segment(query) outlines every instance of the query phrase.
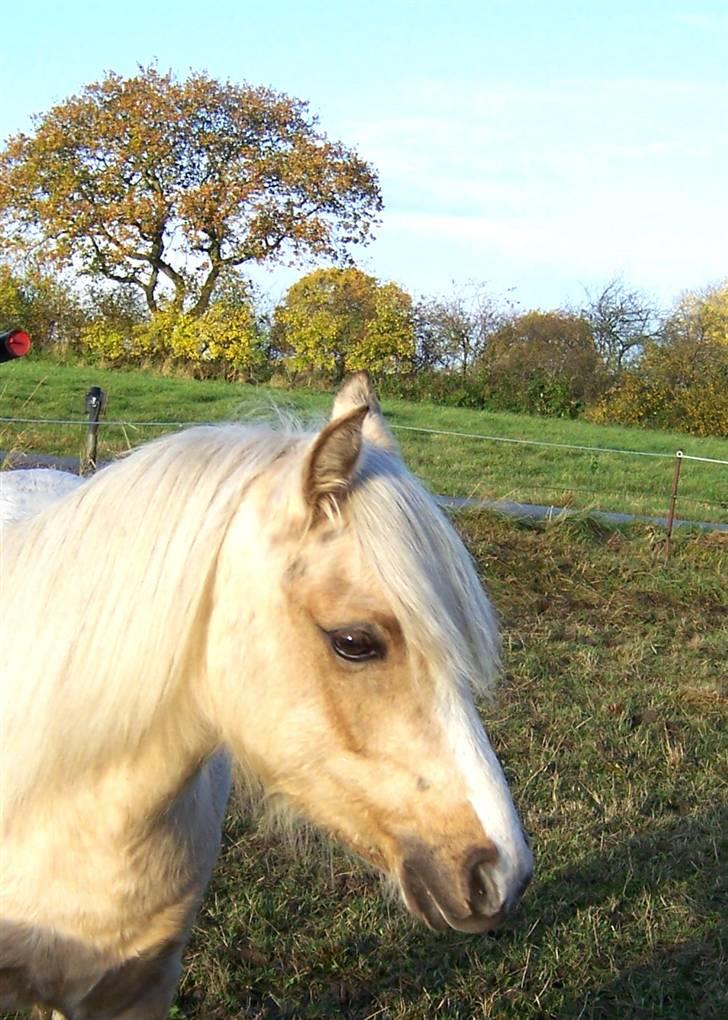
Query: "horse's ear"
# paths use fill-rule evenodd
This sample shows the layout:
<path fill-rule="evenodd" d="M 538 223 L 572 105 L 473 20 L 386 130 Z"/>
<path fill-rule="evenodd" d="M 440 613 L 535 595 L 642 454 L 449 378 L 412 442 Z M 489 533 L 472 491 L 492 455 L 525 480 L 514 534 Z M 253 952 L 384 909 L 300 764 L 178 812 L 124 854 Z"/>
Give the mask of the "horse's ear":
<path fill-rule="evenodd" d="M 305 503 L 316 512 L 325 511 L 327 507 L 338 506 L 348 495 L 357 462 L 361 451 L 363 424 L 369 410 L 368 405 L 363 404 L 329 422 L 320 433 L 309 451 L 304 465 L 303 488 Z"/>
<path fill-rule="evenodd" d="M 393 453 L 399 454 L 399 447 L 387 425 L 368 372 L 361 371 L 348 376 L 342 384 L 335 398 L 332 413 L 332 421 L 344 415 L 353 408 L 367 405 L 370 410 L 363 423 L 363 435 L 370 442 Z"/>

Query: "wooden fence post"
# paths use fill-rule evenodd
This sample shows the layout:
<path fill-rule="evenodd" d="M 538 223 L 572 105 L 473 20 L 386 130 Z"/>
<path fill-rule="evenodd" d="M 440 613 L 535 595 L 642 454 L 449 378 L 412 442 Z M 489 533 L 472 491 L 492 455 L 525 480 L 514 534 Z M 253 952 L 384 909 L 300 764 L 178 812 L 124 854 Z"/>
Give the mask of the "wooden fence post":
<path fill-rule="evenodd" d="M 92 475 L 96 470 L 99 420 L 106 406 L 106 394 L 100 387 L 94 386 L 89 389 L 85 398 L 85 408 L 88 414 L 88 425 L 84 450 L 80 467 L 80 475 Z"/>

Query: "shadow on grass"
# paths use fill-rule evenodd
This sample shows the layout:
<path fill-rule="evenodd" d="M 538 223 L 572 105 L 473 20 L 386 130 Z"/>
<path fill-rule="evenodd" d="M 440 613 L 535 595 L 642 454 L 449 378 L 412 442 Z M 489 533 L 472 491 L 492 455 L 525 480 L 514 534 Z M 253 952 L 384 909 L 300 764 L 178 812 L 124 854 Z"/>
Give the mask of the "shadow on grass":
<path fill-rule="evenodd" d="M 556 1015 L 565 1017 L 706 1018 L 728 1016 L 728 876 L 725 865 L 728 813 L 723 805 L 713 811 L 674 819 L 667 824 L 655 819 L 655 827 L 600 853 L 559 871 L 536 888 L 527 913 L 541 913 L 540 923 L 533 936 L 534 947 L 545 941 L 546 933 L 563 930 L 565 942 L 577 918 L 590 910 L 604 930 L 612 929 L 609 968 L 614 975 L 601 982 L 590 982 L 569 995 L 562 993 Z M 670 911 L 689 913 L 690 931 L 685 932 L 679 918 L 671 922 Z"/>
<path fill-rule="evenodd" d="M 214 1020 L 312 1020 L 336 1016 L 352 1020 L 437 1017 L 449 1020 L 472 1020 L 474 1016 L 511 1018 L 562 1017 L 709 1018 L 727 1015 L 726 932 L 723 921 L 728 882 L 721 864 L 720 842 L 725 839 L 725 813 L 719 809 L 702 815 L 646 821 L 650 828 L 603 851 L 537 879 L 518 915 L 501 931 L 480 940 L 458 935 L 438 936 L 401 920 L 369 933 L 354 912 L 351 935 L 335 937 L 322 948 L 321 934 L 308 939 L 311 922 L 303 902 L 299 930 L 283 936 L 271 959 L 249 948 L 236 965 L 237 1012 L 184 996 L 180 1004 L 184 1017 Z M 349 889 L 336 889 L 343 904 L 351 891 L 359 899 L 372 895 L 371 880 L 348 876 Z"/>
<path fill-rule="evenodd" d="M 560 1016 L 612 1020 L 616 1017 L 634 1020 L 659 1020 L 665 1018 L 700 1020 L 717 1020 L 728 1015 L 728 968 L 726 964 L 726 945 L 728 931 L 724 925 L 706 931 L 705 938 L 658 946 L 639 962 L 621 971 L 613 980 L 593 989 L 588 989 L 564 1004 Z"/>

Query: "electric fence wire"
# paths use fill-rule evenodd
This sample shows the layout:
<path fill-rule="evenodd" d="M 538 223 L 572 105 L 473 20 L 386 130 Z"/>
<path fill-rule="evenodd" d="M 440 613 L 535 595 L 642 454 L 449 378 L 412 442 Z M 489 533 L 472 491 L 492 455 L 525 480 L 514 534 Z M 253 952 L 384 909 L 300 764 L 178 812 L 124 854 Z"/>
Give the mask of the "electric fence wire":
<path fill-rule="evenodd" d="M 463 438 L 530 446 L 594 453 L 649 457 L 663 459 L 675 459 L 676 452 L 640 451 L 627 449 L 573 444 L 447 430 L 443 430 L 390 423 L 390 427 L 397 430 L 441 436 Z M 127 420 L 101 420 L 97 423 L 99 427 L 126 427 L 130 428 L 153 427 L 178 428 L 199 425 L 218 425 L 221 421 Z M 0 416 L 0 423 L 11 424 L 88 426 L 87 419 L 37 418 L 8 417 Z M 692 455 L 680 452 L 683 459 L 728 466 L 728 460 Z"/>
<path fill-rule="evenodd" d="M 678 456 L 685 460 L 728 466 L 728 460 L 691 455 L 683 452 L 636 451 L 628 449 L 570 444 L 421 427 L 390 423 L 390 427 L 397 430 L 436 436 L 441 436 L 552 449 L 582 453 L 648 457 L 673 460 Z M 116 427 L 124 429 L 151 428 L 184 428 L 194 426 L 209 426 L 220 425 L 221 421 L 167 420 L 114 420 L 102 419 L 95 423 L 99 427 Z M 564 485 L 558 486 L 543 484 L 539 488 L 554 491 L 571 492 L 594 496 L 631 496 L 641 498 L 654 498 L 658 493 L 633 490 L 623 490 L 619 492 Z M 88 427 L 88 419 L 34 418 L 0 416 L 0 424 L 21 425 Z M 679 501 L 725 509 L 727 502 L 702 499 L 682 494 Z"/>

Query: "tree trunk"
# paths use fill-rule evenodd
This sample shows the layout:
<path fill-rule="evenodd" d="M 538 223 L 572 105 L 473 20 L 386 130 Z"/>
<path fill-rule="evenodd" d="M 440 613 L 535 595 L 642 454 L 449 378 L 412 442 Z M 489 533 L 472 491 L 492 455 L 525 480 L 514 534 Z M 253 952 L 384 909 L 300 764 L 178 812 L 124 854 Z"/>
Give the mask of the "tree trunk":
<path fill-rule="evenodd" d="M 202 285 L 197 300 L 190 310 L 189 314 L 194 319 L 200 318 L 208 310 L 213 293 L 222 268 L 220 264 L 215 264 L 212 267 Z"/>
<path fill-rule="evenodd" d="M 151 276 L 147 282 L 142 288 L 144 293 L 149 311 L 153 315 L 158 312 L 159 308 L 155 294 L 159 273 L 157 267 L 153 267 Z"/>

